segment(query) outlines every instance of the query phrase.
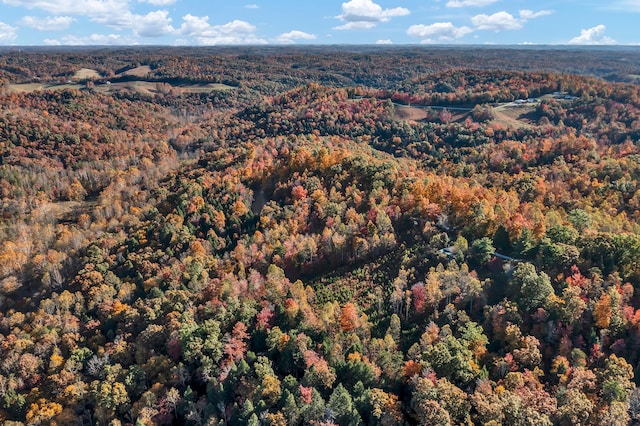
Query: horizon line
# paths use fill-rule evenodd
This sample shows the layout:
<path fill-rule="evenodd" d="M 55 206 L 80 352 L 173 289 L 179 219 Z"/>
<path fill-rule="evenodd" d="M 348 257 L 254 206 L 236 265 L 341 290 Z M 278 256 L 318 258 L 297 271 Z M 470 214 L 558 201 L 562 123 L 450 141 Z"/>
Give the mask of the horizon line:
<path fill-rule="evenodd" d="M 419 43 L 341 43 L 329 44 L 325 43 L 321 44 L 284 44 L 267 43 L 263 44 L 225 44 L 203 45 L 147 44 L 125 44 L 121 45 L 107 44 L 67 44 L 51 45 L 43 44 L 21 45 L 0 45 L 0 50 L 7 49 L 18 49 L 41 48 L 49 49 L 66 48 L 214 48 L 218 47 L 223 48 L 283 48 L 336 47 L 374 47 L 378 48 L 411 47 L 429 48 L 431 47 L 464 48 L 530 48 L 534 47 L 571 48 L 579 49 L 586 48 L 600 48 L 604 49 L 613 48 L 640 48 L 640 44 L 562 44 L 528 43 L 506 44 L 493 44 L 489 43 L 479 44 L 459 44 L 431 43 L 427 44 Z"/>

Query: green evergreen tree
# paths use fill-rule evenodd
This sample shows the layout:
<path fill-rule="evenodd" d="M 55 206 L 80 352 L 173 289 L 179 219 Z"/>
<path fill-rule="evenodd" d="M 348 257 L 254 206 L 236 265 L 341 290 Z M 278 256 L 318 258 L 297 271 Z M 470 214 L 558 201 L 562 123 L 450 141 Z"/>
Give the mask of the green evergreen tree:
<path fill-rule="evenodd" d="M 330 410 L 333 420 L 340 425 L 349 425 L 353 426 L 361 424 L 362 422 L 358 413 L 354 406 L 353 400 L 351 396 L 341 384 L 339 384 L 332 393 L 327 404 L 327 409 Z"/>

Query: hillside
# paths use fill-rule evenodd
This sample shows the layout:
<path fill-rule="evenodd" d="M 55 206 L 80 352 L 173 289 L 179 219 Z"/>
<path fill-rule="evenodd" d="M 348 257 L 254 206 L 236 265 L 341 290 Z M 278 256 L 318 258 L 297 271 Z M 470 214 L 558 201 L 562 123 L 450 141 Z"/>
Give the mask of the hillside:
<path fill-rule="evenodd" d="M 63 50 L 1 53 L 0 65 L 6 84 L 0 92 L 0 418 L 5 424 L 270 425 L 432 425 L 436 424 L 623 425 L 640 420 L 640 393 L 637 389 L 640 340 L 640 85 L 606 80 L 611 74 L 640 75 L 632 60 L 600 75 L 590 72 L 583 52 L 532 51 L 525 65 L 525 50 L 488 50 L 470 55 L 466 67 L 458 50 L 421 49 L 350 52 L 342 58 L 324 50 L 204 50 L 174 52 L 165 48 L 82 53 Z M 64 88 L 18 86 L 79 74 L 92 80 Z M 40 65 L 27 76 L 21 55 L 39 55 Z M 392 69 L 384 60 L 397 55 L 403 66 Z M 602 51 L 596 61 L 609 60 L 616 51 Z M 369 73 L 353 66 L 364 61 L 373 64 Z"/>

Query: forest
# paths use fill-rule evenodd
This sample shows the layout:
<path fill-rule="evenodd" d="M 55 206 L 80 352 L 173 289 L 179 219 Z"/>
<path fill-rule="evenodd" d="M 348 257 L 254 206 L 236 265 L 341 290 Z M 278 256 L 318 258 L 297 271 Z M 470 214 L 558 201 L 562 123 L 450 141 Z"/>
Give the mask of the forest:
<path fill-rule="evenodd" d="M 636 48 L 539 48 L 335 47 L 149 48 L 0 48 L 0 423 L 7 425 L 621 425 L 640 424 L 640 108 L 640 51 Z"/>

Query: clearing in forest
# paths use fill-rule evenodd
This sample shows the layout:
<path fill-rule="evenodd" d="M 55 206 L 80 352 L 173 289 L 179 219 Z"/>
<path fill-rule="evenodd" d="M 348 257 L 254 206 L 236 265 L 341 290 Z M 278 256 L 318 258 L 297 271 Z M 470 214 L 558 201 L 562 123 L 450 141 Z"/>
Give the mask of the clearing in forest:
<path fill-rule="evenodd" d="M 88 80 L 97 79 L 101 78 L 101 76 L 96 70 L 87 68 L 81 68 L 80 70 L 76 71 L 76 72 L 73 77 L 73 80 Z"/>
<path fill-rule="evenodd" d="M 148 75 L 151 71 L 151 70 L 150 66 L 140 66 L 123 72 L 119 75 L 125 76 L 129 76 L 144 77 Z"/>
<path fill-rule="evenodd" d="M 100 92 L 107 93 L 122 91 L 136 92 L 147 95 L 151 95 L 164 92 L 167 93 L 173 89 L 177 89 L 177 93 L 210 93 L 216 91 L 223 91 L 236 89 L 234 87 L 215 83 L 203 85 L 195 85 L 173 86 L 167 83 L 163 83 L 146 81 L 129 81 L 127 82 L 120 82 L 96 85 L 94 89 Z"/>
<path fill-rule="evenodd" d="M 225 84 L 217 83 L 208 83 L 210 84 L 198 85 L 194 85 L 178 86 L 184 91 L 190 93 L 209 93 L 215 91 L 222 91 L 233 90 L 236 88 Z"/>
<path fill-rule="evenodd" d="M 507 109 L 503 109 L 494 111 L 494 118 L 491 122 L 499 124 L 506 127 L 517 128 L 531 128 L 532 124 L 526 120 L 523 116 L 532 111 L 521 110 L 521 111 L 511 108 Z"/>
<path fill-rule="evenodd" d="M 9 91 L 13 93 L 29 93 L 38 91 L 51 90 L 78 89 L 85 87 L 79 84 L 59 84 L 27 83 L 22 84 L 9 84 Z"/>
<path fill-rule="evenodd" d="M 537 119 L 535 118 L 537 106 L 537 103 L 517 104 L 513 102 L 509 102 L 495 107 L 493 109 L 494 118 L 492 122 L 508 127 L 517 128 L 530 128 L 536 123 Z"/>
<path fill-rule="evenodd" d="M 395 117 L 397 120 L 418 121 L 425 119 L 428 116 L 426 111 L 424 109 L 413 107 L 403 106 L 399 106 L 395 105 Z"/>

